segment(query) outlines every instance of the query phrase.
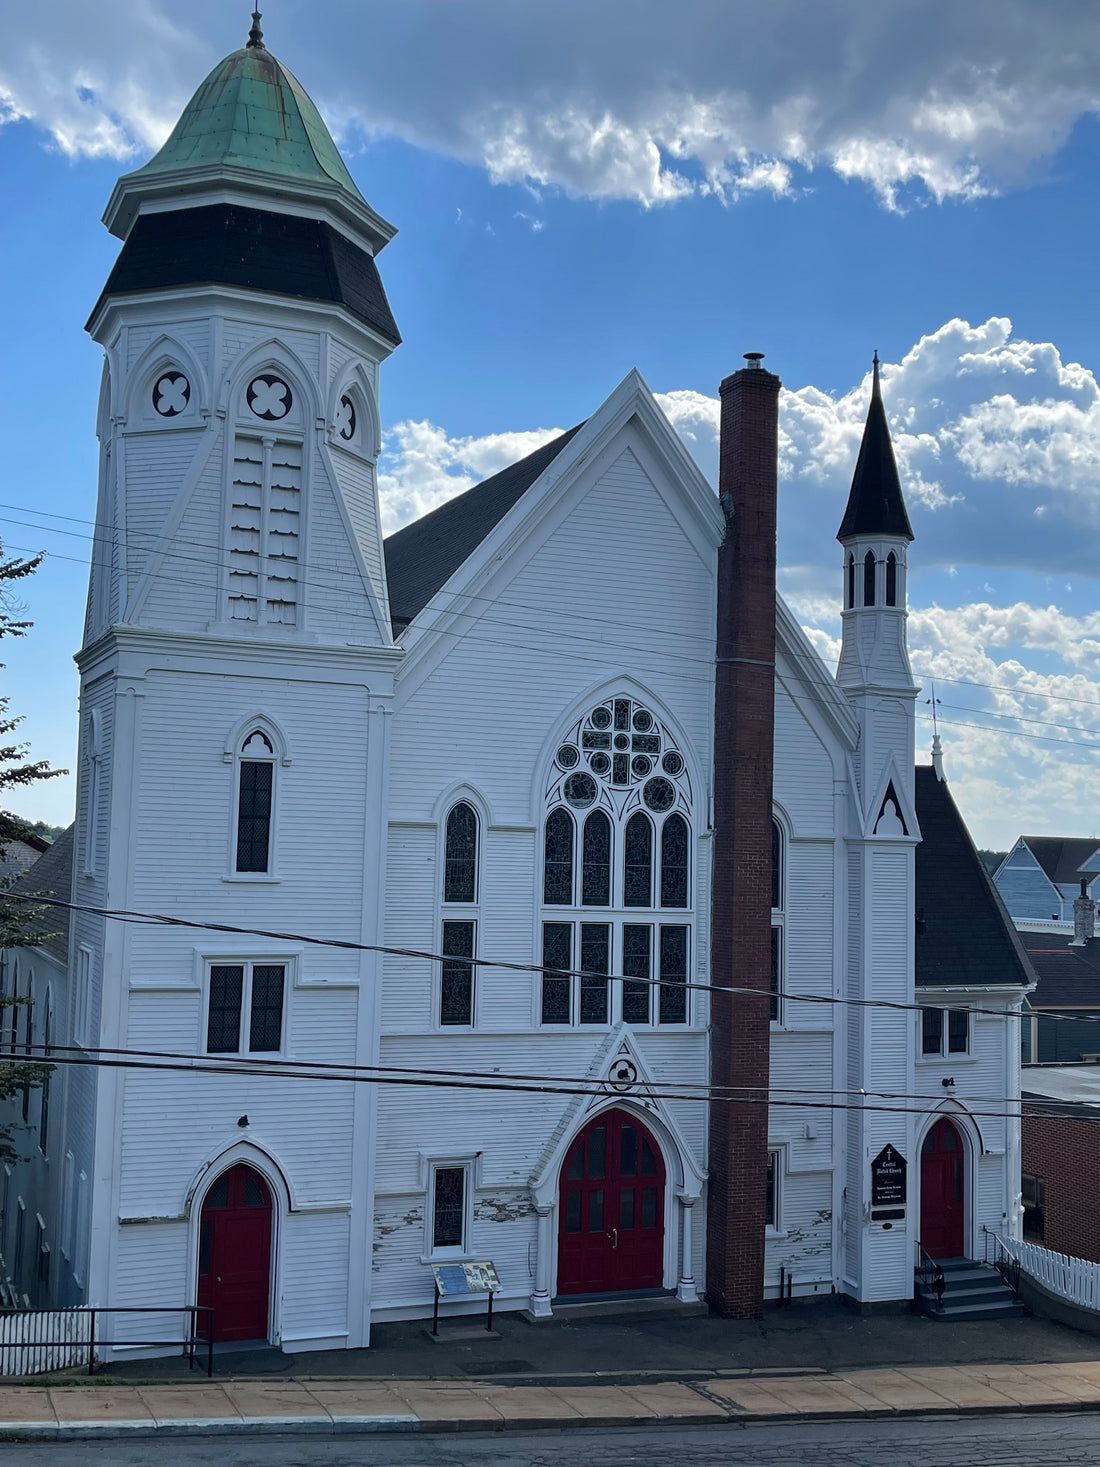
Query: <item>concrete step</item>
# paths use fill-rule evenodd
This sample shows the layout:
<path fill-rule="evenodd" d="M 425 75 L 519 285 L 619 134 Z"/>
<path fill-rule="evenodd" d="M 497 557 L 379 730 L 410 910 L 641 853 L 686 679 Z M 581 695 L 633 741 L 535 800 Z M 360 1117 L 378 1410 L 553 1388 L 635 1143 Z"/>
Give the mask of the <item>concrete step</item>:
<path fill-rule="evenodd" d="M 1025 1312 L 1023 1305 L 1011 1295 L 1006 1301 L 994 1303 L 947 1304 L 942 1308 L 937 1308 L 934 1303 L 921 1302 L 919 1310 L 933 1320 L 944 1322 L 960 1322 L 997 1319 L 1023 1316 Z"/>

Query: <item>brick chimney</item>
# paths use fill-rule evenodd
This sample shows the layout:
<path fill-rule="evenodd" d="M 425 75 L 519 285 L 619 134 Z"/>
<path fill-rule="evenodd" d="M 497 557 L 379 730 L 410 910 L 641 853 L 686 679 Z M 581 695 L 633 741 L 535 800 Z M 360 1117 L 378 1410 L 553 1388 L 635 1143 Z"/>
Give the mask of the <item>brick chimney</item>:
<path fill-rule="evenodd" d="M 1073 907 L 1074 919 L 1074 936 L 1070 945 L 1083 946 L 1095 936 L 1095 904 L 1087 894 L 1088 879 L 1082 878 L 1080 882 L 1080 894 L 1074 901 Z"/>
<path fill-rule="evenodd" d="M 711 993 L 711 1080 L 716 1096 L 710 1107 L 707 1269 L 706 1295 L 712 1311 L 726 1318 L 755 1318 L 762 1314 L 766 1206 L 771 962 L 771 844 L 774 708 L 776 525 L 779 378 L 762 368 L 760 353 L 746 353 L 747 366 L 721 382 L 719 491 L 728 526 L 719 555 L 714 771 L 715 834 L 712 897 L 711 983 L 717 987 L 761 990 L 759 995 Z M 723 1087 L 738 1087 L 727 1092 L 748 1103 L 729 1103 L 721 1098 Z"/>

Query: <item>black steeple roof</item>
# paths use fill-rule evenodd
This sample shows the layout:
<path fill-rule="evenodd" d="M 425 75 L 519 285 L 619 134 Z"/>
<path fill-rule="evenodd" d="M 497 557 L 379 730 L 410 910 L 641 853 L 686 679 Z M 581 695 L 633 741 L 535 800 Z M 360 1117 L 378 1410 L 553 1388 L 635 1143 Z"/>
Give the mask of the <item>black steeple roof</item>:
<path fill-rule="evenodd" d="M 881 535 L 896 536 L 910 541 L 914 539 L 902 494 L 887 421 L 880 393 L 878 352 L 874 356 L 873 392 L 847 506 L 837 537 L 840 542 L 857 535 Z"/>

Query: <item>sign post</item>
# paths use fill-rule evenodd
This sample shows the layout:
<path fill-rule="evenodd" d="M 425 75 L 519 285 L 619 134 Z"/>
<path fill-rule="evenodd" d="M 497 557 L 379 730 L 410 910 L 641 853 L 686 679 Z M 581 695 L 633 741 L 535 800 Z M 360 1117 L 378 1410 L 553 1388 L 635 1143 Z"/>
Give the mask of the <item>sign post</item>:
<path fill-rule="evenodd" d="M 487 1322 L 486 1331 L 492 1333 L 493 1297 L 501 1286 L 494 1263 L 490 1261 L 449 1262 L 431 1263 L 435 1288 L 432 1335 L 438 1336 L 439 1308 L 441 1299 L 464 1297 L 484 1293 L 488 1294 Z"/>

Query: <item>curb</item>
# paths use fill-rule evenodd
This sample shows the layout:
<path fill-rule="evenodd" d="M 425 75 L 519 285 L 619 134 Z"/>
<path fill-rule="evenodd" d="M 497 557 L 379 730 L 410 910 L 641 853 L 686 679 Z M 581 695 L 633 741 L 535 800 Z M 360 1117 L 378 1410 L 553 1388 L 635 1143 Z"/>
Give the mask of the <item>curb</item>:
<path fill-rule="evenodd" d="M 412 1433 L 442 1435 L 477 1432 L 492 1434 L 507 1432 L 559 1431 L 564 1429 L 681 1428 L 692 1426 L 769 1424 L 894 1418 L 967 1417 L 990 1415 L 1075 1414 L 1100 1411 L 1100 1403 L 1069 1400 L 1022 1405 L 951 1406 L 943 1410 L 929 1407 L 874 1410 L 830 1410 L 777 1413 L 750 1413 L 736 1410 L 653 1417 L 629 1416 L 536 1418 L 508 1417 L 496 1422 L 465 1418 L 424 1420 L 412 1414 L 367 1416 L 216 1418 L 179 1418 L 168 1420 L 69 1421 L 58 1423 L 8 1421 L 0 1423 L 0 1442 L 120 1438 L 133 1439 L 189 1435 L 211 1437 L 252 1435 L 329 1436 Z"/>

